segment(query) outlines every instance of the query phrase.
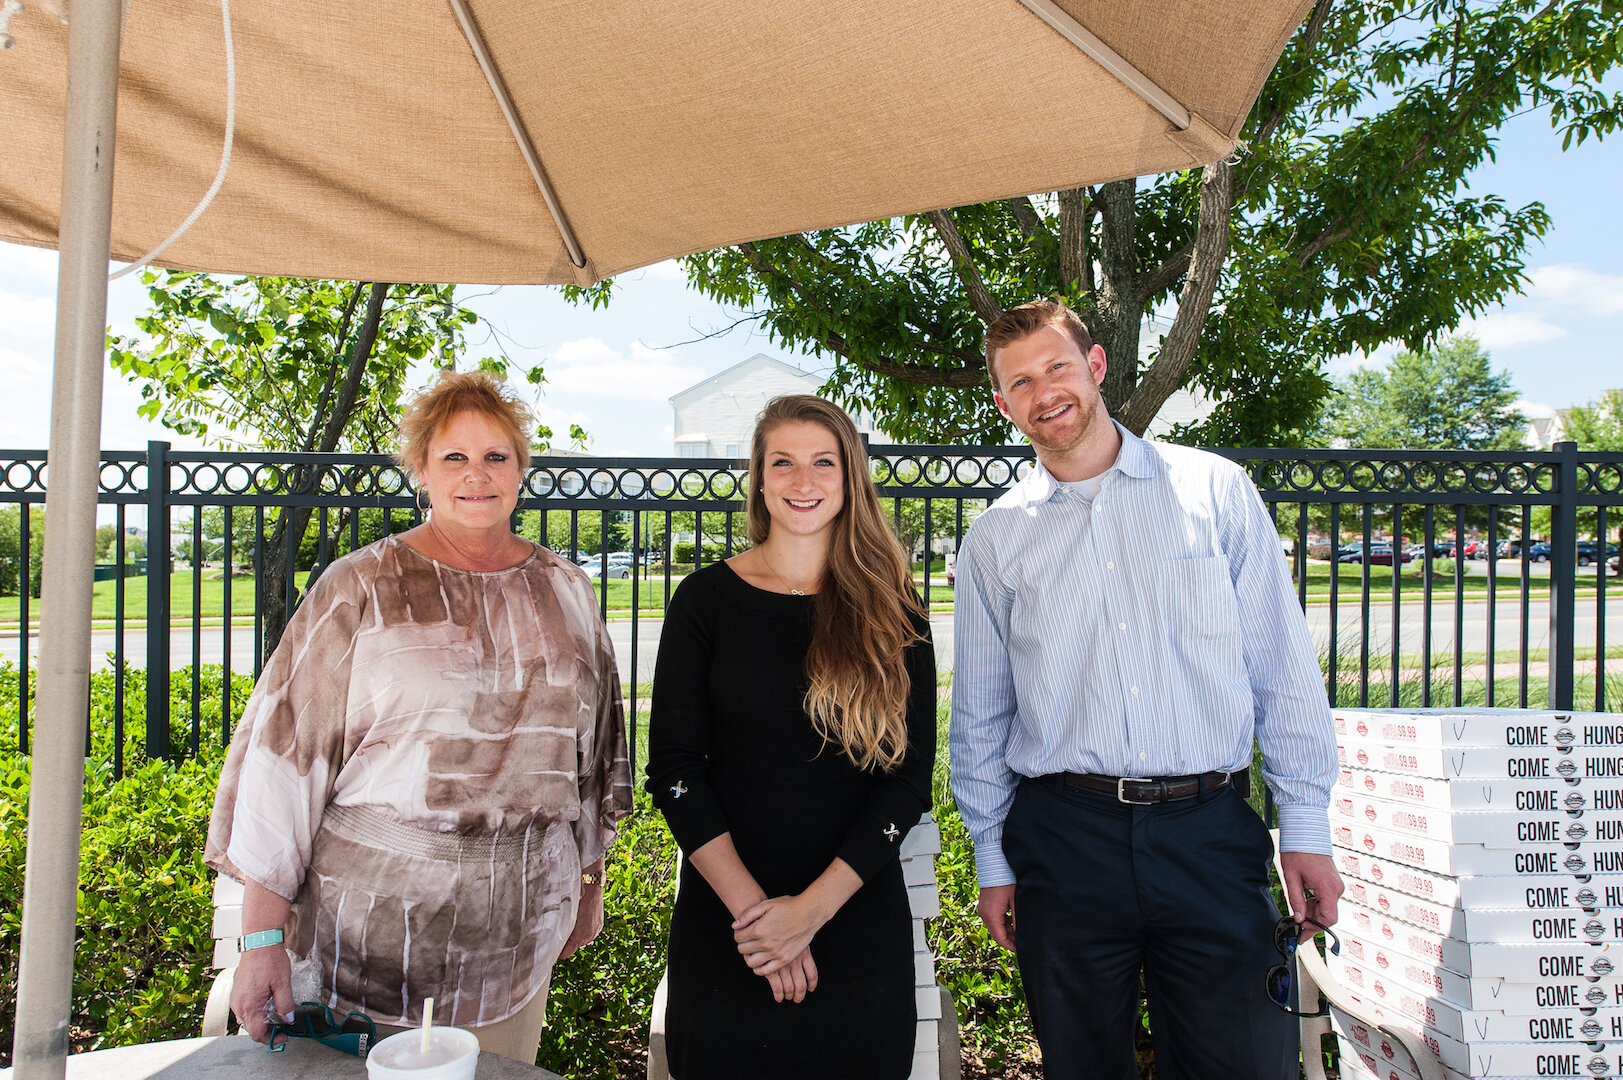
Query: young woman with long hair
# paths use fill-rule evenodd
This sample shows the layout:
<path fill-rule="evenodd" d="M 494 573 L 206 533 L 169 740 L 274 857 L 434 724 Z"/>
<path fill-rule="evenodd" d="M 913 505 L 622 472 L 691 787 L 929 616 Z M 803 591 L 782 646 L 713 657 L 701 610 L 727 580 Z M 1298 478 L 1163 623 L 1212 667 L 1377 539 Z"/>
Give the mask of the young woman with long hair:
<path fill-rule="evenodd" d="M 752 549 L 685 578 L 668 607 L 656 668 L 647 786 L 686 855 L 670 932 L 666 1035 L 670 1075 L 676 1080 L 712 1077 L 869 1077 L 898 1080 L 910 1074 L 916 1023 L 910 915 L 897 855 L 904 835 L 928 807 L 935 746 L 935 667 L 927 616 L 914 587 L 908 561 L 882 515 L 858 430 L 842 409 L 818 397 L 799 395 L 772 399 L 757 421 L 750 460 L 748 519 Z"/>

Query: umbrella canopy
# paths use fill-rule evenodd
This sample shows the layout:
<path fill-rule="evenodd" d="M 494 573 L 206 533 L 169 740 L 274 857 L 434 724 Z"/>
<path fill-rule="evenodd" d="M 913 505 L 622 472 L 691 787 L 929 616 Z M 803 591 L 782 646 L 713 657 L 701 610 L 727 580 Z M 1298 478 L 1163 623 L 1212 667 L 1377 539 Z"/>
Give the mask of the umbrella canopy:
<path fill-rule="evenodd" d="M 488 47 L 491 72 L 512 103 L 510 119 L 450 5 L 404 0 L 341 5 L 304 0 L 235 0 L 236 132 L 228 176 L 215 203 L 158 262 L 175 268 L 368 280 L 585 283 L 666 258 L 753 239 L 1200 165 L 1230 153 L 1253 100 L 1307 6 L 1304 0 L 941 0 L 931 3 L 651 3 L 470 0 L 469 24 Z M 136 0 L 128 6 L 120 62 L 112 257 L 136 259 L 169 235 L 209 186 L 220 158 L 227 82 L 220 7 L 216 0 Z M 0 171 L 0 238 L 46 247 L 57 244 L 67 28 L 38 7 L 61 0 L 24 0 L 30 9 L 12 20 L 13 49 L 0 54 L 0 125 L 8 145 Z M 538 186 L 538 175 L 556 193 L 556 220 Z M 526 136 L 540 171 L 530 169 L 520 143 Z M 579 244 L 572 257 L 558 222 Z"/>

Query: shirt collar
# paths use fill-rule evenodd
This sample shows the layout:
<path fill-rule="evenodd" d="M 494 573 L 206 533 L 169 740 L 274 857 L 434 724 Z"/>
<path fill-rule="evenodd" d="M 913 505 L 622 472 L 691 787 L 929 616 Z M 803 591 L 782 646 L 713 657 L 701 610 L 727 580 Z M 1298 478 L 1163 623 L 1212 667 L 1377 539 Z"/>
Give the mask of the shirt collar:
<path fill-rule="evenodd" d="M 1111 419 L 1122 440 L 1116 461 L 1106 472 L 1118 471 L 1127 476 L 1140 479 L 1154 476 L 1155 468 L 1151 451 L 1146 441 L 1133 434 L 1118 422 Z M 1019 483 L 1030 503 L 1044 502 L 1060 491 L 1060 485 L 1038 457 L 1032 469 Z"/>

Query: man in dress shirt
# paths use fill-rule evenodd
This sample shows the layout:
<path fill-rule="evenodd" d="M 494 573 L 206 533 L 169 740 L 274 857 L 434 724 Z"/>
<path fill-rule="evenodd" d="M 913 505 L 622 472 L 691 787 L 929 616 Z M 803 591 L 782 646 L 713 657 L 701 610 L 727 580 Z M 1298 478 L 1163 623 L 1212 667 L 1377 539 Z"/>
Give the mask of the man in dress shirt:
<path fill-rule="evenodd" d="M 1333 730 L 1317 658 L 1287 575 L 1275 527 L 1243 469 L 1206 451 L 1144 442 L 1113 422 L 1099 392 L 1107 359 L 1075 314 L 1057 303 L 1035 302 L 1007 311 L 986 333 L 986 354 L 995 403 L 1035 447 L 1038 464 L 974 523 L 957 561 L 951 749 L 955 798 L 976 846 L 980 915 L 998 944 L 1016 951 L 1047 1077 L 1136 1078 L 1133 1032 L 1142 971 L 1160 1077 L 1294 1078 L 1298 1075 L 1297 1024 L 1264 991 L 1279 915 L 1269 893 L 1270 836 L 1244 797 L 1255 740 L 1278 808 L 1285 891 L 1293 914 L 1330 926 L 1342 888 L 1331 858 L 1327 808 L 1337 769 Z"/>

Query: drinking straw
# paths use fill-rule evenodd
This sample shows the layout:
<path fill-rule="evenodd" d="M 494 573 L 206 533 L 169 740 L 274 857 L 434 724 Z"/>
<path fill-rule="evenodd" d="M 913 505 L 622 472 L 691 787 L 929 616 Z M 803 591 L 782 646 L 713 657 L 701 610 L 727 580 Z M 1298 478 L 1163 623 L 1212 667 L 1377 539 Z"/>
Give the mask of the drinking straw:
<path fill-rule="evenodd" d="M 430 1031 L 432 1023 L 432 1016 L 434 1000 L 431 996 L 424 1000 L 421 1046 L 421 1052 L 426 1055 L 429 1051 L 430 1037 Z"/>

